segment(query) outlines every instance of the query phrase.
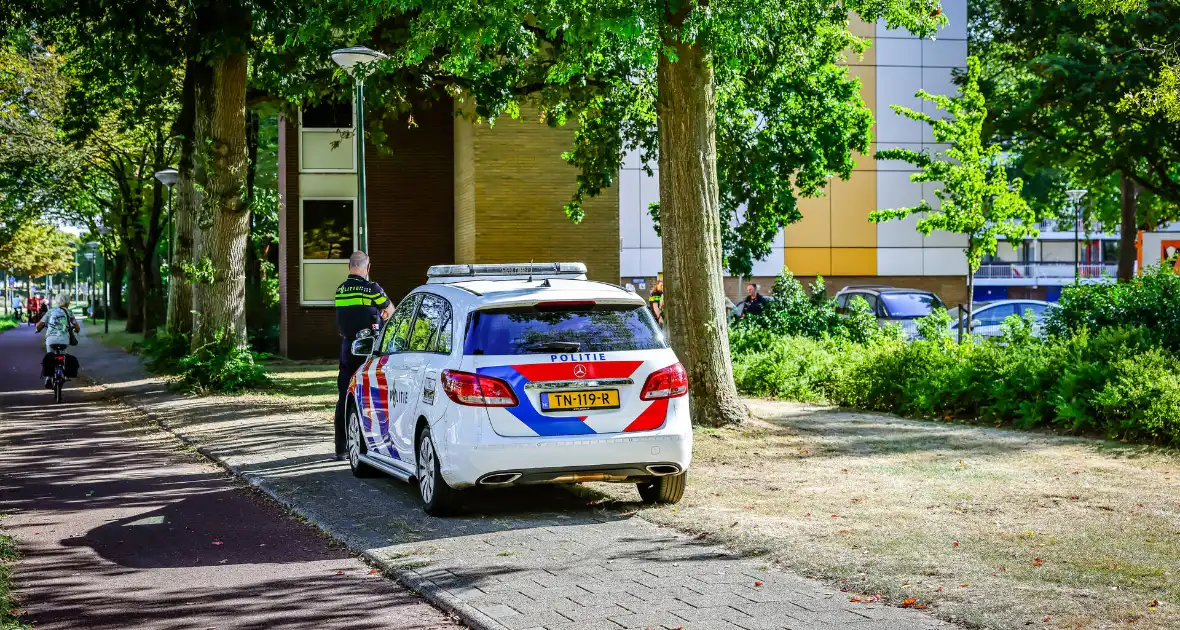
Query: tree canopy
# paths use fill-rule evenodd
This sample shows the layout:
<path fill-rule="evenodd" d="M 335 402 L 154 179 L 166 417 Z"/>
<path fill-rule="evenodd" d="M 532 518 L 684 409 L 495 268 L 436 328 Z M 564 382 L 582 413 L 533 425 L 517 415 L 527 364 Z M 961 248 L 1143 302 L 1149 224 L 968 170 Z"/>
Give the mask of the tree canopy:
<path fill-rule="evenodd" d="M 10 269 L 19 274 L 33 277 L 60 273 L 74 269 L 75 264 L 74 240 L 66 233 L 48 223 L 37 221 L 31 221 L 22 225 L 6 240 L 0 242 L 0 268 Z"/>

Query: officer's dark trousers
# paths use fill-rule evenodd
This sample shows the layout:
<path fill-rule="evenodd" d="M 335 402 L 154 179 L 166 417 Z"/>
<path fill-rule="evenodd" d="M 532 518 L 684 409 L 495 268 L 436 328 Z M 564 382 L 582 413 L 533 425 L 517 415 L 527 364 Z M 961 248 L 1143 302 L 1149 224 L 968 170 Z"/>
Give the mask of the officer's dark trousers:
<path fill-rule="evenodd" d="M 351 342 L 343 339 L 339 362 L 338 383 L 338 400 L 335 411 L 334 428 L 335 454 L 347 454 L 346 425 L 346 398 L 348 387 L 354 373 L 364 362 L 365 358 L 352 355 L 351 350 Z"/>

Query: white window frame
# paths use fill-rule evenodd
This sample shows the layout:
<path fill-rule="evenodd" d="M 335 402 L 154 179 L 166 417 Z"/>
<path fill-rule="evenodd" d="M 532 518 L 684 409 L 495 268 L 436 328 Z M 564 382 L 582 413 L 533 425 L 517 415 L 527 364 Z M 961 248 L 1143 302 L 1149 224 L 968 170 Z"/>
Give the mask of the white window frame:
<path fill-rule="evenodd" d="M 357 173 L 356 141 L 358 141 L 356 112 L 353 98 L 351 96 L 349 100 L 352 119 L 352 128 L 304 128 L 303 123 L 303 108 L 299 109 L 299 118 L 300 142 L 298 156 L 300 173 Z M 304 168 L 303 159 L 305 144 L 303 140 L 306 134 L 332 134 L 338 136 L 345 134 L 340 140 L 352 139 L 353 143 L 352 164 L 351 169 L 310 169 Z"/>
<path fill-rule="evenodd" d="M 354 244 L 357 238 L 358 210 L 358 197 L 336 197 L 314 196 L 300 199 L 299 204 L 299 236 L 298 241 L 300 286 L 299 290 L 300 306 L 335 306 L 334 300 L 307 300 L 304 296 L 305 279 L 304 264 L 347 263 L 349 259 L 304 259 L 304 201 L 350 201 L 352 205 L 352 224 Z"/>

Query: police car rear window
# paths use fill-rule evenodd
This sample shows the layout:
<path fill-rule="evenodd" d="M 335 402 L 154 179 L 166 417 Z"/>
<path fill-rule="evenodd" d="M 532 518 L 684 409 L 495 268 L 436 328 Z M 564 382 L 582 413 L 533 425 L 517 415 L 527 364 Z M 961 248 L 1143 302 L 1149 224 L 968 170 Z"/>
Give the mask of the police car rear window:
<path fill-rule="evenodd" d="M 464 349 L 466 355 L 516 355 L 540 353 L 597 352 L 659 349 L 668 347 L 649 312 L 643 305 L 593 305 L 570 308 L 534 307 L 482 310 L 474 312 L 469 320 Z"/>

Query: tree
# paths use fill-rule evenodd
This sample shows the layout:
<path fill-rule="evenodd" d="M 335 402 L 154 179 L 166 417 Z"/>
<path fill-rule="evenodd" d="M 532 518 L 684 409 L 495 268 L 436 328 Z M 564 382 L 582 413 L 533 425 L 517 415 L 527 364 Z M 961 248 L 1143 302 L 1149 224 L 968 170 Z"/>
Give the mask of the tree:
<path fill-rule="evenodd" d="M 7 268 L 19 274 L 31 277 L 61 273 L 72 270 L 75 265 L 74 257 L 75 251 L 73 242 L 68 234 L 47 223 L 35 221 L 23 224 L 6 240 L 0 242 L 0 268 Z"/>
<path fill-rule="evenodd" d="M 1133 273 L 1136 231 L 1146 224 L 1137 212 L 1138 192 L 1145 191 L 1172 205 L 1180 202 L 1180 126 L 1168 119 L 1164 109 L 1133 106 L 1127 96 L 1154 90 L 1169 61 L 1152 48 L 1180 40 L 1180 4 L 1172 0 L 1144 0 L 1144 10 L 1125 14 L 1084 12 L 1077 4 L 1047 0 L 973 0 L 971 43 L 988 67 L 987 97 L 996 114 L 991 128 L 1004 146 L 1023 155 L 1030 165 L 1040 168 L 1064 168 L 1076 184 L 1093 188 L 1115 174 L 1127 181 L 1120 185 L 1122 197 L 1119 279 L 1129 280 Z"/>
<path fill-rule="evenodd" d="M 1126 95 L 1124 106 L 1130 108 L 1140 108 L 1151 114 L 1160 113 L 1173 122 L 1180 123 L 1180 40 L 1175 39 L 1153 40 L 1149 38 L 1141 44 L 1145 51 L 1159 55 L 1164 64 L 1159 71 L 1157 84 Z M 1084 11 L 1099 14 L 1125 14 L 1149 9 L 1148 4 L 1145 0 L 1080 0 L 1079 5 Z M 1171 0 L 1175 5 L 1178 0 Z"/>
<path fill-rule="evenodd" d="M 941 183 L 943 188 L 934 190 L 940 202 L 937 209 L 924 200 L 916 207 L 879 210 L 870 215 L 871 221 L 880 222 L 922 213 L 916 228 L 926 236 L 938 230 L 967 236 L 968 290 L 967 322 L 973 319 L 973 280 L 985 254 L 995 254 L 999 237 L 1014 241 L 1039 234 L 1034 226 L 1035 214 L 1021 193 L 1021 179 L 1010 179 L 1001 161 L 1002 148 L 997 144 L 984 145 L 984 124 L 987 112 L 979 85 L 981 66 L 978 59 L 970 56 L 966 73 L 957 98 L 918 91 L 917 96 L 930 101 L 947 114 L 944 119 L 896 105 L 891 106 L 895 111 L 908 118 L 926 123 L 931 127 L 935 141 L 950 147 L 934 156 L 909 149 L 891 149 L 878 152 L 877 159 L 905 161 L 921 169 L 909 178 L 915 182 Z"/>
<path fill-rule="evenodd" d="M 799 0 L 788 2 L 673 0 L 648 1 L 580 0 L 559 3 L 523 0 L 496 3 L 494 10 L 475 0 L 404 0 L 350 8 L 350 34 L 391 55 L 370 89 L 380 96 L 383 75 L 392 112 L 403 113 L 406 92 L 442 90 L 470 104 L 475 117 L 490 121 L 501 115 L 519 116 L 523 105 L 534 106 L 551 126 L 576 123 L 574 145 L 564 158 L 581 169 L 576 192 L 565 210 L 574 221 L 582 218 L 582 200 L 614 184 L 625 151 L 638 149 L 647 165 L 659 164 L 660 212 L 670 338 L 694 384 L 692 419 L 699 424 L 722 425 L 741 421 L 746 415 L 733 384 L 722 284 L 723 266 L 739 269 L 766 252 L 777 229 L 799 218 L 796 195 L 815 195 L 830 175 L 849 175 L 854 150 L 866 151 L 871 118 L 856 94 L 858 86 L 837 64 L 843 50 L 863 51 L 867 44 L 847 32 L 850 9 L 869 22 L 882 17 L 892 26 L 927 34 L 941 21 L 935 0 Z M 311 9 L 307 23 L 336 23 L 332 10 Z"/>

